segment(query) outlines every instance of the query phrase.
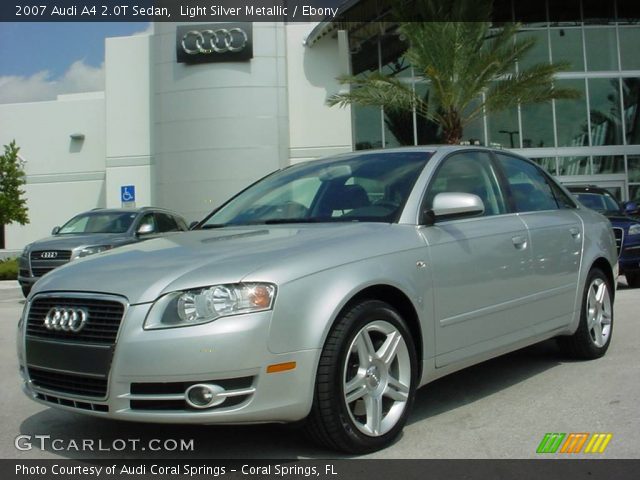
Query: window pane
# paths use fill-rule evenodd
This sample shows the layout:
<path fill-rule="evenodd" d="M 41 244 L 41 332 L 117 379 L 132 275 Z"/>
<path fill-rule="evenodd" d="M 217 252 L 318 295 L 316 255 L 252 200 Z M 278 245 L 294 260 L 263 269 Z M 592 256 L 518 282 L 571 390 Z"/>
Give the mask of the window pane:
<path fill-rule="evenodd" d="M 640 144 L 640 78 L 623 78 L 622 83 L 625 122 L 626 130 L 626 141 L 628 145 L 636 144 Z"/>
<path fill-rule="evenodd" d="M 376 107 L 365 107 L 354 105 L 352 109 L 354 119 L 355 139 L 355 149 L 360 150 L 376 148 L 382 148 L 381 117 L 381 109 Z"/>
<path fill-rule="evenodd" d="M 587 175 L 591 173 L 589 161 L 589 157 L 559 157 L 558 168 L 559 168 L 558 175 Z"/>
<path fill-rule="evenodd" d="M 553 210 L 558 208 L 555 198 L 549 185 L 544 175 L 539 169 L 527 162 L 518 158 L 502 154 L 497 154 L 497 157 L 504 170 L 518 212 Z"/>
<path fill-rule="evenodd" d="M 622 144 L 622 134 L 620 108 L 619 79 L 588 79 L 589 90 L 592 146 L 608 145 L 617 145 Z"/>
<path fill-rule="evenodd" d="M 578 25 L 581 19 L 580 6 L 580 0 L 566 0 L 561 2 L 556 0 L 552 0 L 548 3 L 550 20 L 552 24 L 565 25 Z"/>
<path fill-rule="evenodd" d="M 488 120 L 489 142 L 498 144 L 510 148 L 520 148 L 520 134 L 518 124 L 518 114 L 517 109 L 513 109 L 492 113 L 488 115 Z"/>
<path fill-rule="evenodd" d="M 640 184 L 635 184 L 637 185 L 630 185 L 629 188 L 629 200 L 635 202 L 640 202 Z"/>
<path fill-rule="evenodd" d="M 425 200 L 427 208 L 431 208 L 435 197 L 438 193 L 453 192 L 470 193 L 478 196 L 483 202 L 485 209 L 484 215 L 494 215 L 501 214 L 507 211 L 503 195 L 500 190 L 498 181 L 491 163 L 489 155 L 484 152 L 463 152 L 451 155 L 445 161 L 432 182 Z"/>
<path fill-rule="evenodd" d="M 439 126 L 435 123 L 419 115 L 416 115 L 417 145 L 425 145 L 438 144 L 443 142 Z M 422 83 L 416 83 L 415 86 L 416 95 L 420 97 L 428 104 L 428 90 L 426 84 Z M 413 136 L 413 130 L 409 133 Z"/>
<path fill-rule="evenodd" d="M 640 182 L 640 156 L 630 156 L 627 158 L 628 170 L 628 178 L 629 182 Z"/>
<path fill-rule="evenodd" d="M 485 145 L 484 118 L 481 113 L 475 120 L 463 127 L 463 140 L 468 142 L 472 145 Z M 481 99 L 479 98 L 472 102 L 467 110 L 468 114 L 480 107 L 481 103 Z"/>
<path fill-rule="evenodd" d="M 556 157 L 545 157 L 543 158 L 532 158 L 531 160 L 533 161 L 546 171 L 552 175 L 557 175 L 556 161 Z"/>
<path fill-rule="evenodd" d="M 583 53 L 582 32 L 580 28 L 555 28 L 550 31 L 552 54 L 553 63 L 568 62 L 570 66 L 568 70 L 575 71 L 584 71 L 584 60 Z"/>
<path fill-rule="evenodd" d="M 619 27 L 620 48 L 620 52 L 622 67 L 623 70 L 640 70 L 640 56 L 638 53 L 638 45 L 640 45 L 640 27 L 636 26 L 631 27 Z"/>
<path fill-rule="evenodd" d="M 385 135 L 384 140 L 385 144 L 385 148 L 390 148 L 409 145 L 414 145 L 413 113 L 411 111 L 395 112 L 389 112 L 385 111 L 385 116 L 384 120 L 385 124 Z"/>
<path fill-rule="evenodd" d="M 618 65 L 617 42 L 615 28 L 611 27 L 605 28 L 585 28 L 585 44 L 587 56 L 587 70 L 591 71 L 610 70 L 618 70 Z"/>
<path fill-rule="evenodd" d="M 552 107 L 551 102 L 544 104 L 526 105 L 521 108 L 523 135 L 522 144 L 524 148 L 554 147 L 554 141 Z"/>
<path fill-rule="evenodd" d="M 593 164 L 593 174 L 623 173 L 625 172 L 624 161 L 624 156 L 594 156 L 592 160 Z"/>
<path fill-rule="evenodd" d="M 600 24 L 613 23 L 615 16 L 615 8 L 614 10 L 615 1 L 607 0 L 606 1 L 600 0 L 582 0 L 583 16 L 585 24 Z"/>
<path fill-rule="evenodd" d="M 518 35 L 519 39 L 535 38 L 535 43 L 532 48 L 523 58 L 519 59 L 519 66 L 521 70 L 536 64 L 545 63 L 549 63 L 549 44 L 547 30 L 543 29 L 544 30 L 523 30 Z"/>
<path fill-rule="evenodd" d="M 585 92 L 585 84 L 584 80 L 558 80 L 557 85 L 561 88 L 572 88 L 581 92 L 581 98 L 574 100 L 560 100 L 556 101 L 556 112 L 558 145 L 559 147 L 568 146 L 583 146 L 588 145 L 587 106 Z"/>

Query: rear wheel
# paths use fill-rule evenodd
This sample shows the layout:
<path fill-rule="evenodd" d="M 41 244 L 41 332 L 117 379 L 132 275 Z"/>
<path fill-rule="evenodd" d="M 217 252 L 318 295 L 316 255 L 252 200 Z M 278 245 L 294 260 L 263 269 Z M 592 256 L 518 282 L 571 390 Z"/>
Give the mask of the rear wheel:
<path fill-rule="evenodd" d="M 366 453 L 386 447 L 401 433 L 412 405 L 416 386 L 417 362 L 415 348 L 408 329 L 400 314 L 388 304 L 374 300 L 367 300 L 351 308 L 339 318 L 329 335 L 322 352 L 316 380 L 314 403 L 307 424 L 307 430 L 313 439 L 330 448 L 351 453 Z"/>
<path fill-rule="evenodd" d="M 636 272 L 632 273 L 626 273 L 625 275 L 627 282 L 628 286 L 632 288 L 640 288 L 640 272 Z"/>
<path fill-rule="evenodd" d="M 579 327 L 573 335 L 559 338 L 561 347 L 572 357 L 582 359 L 594 359 L 603 356 L 609 347 L 613 329 L 613 306 L 611 286 L 605 274 L 599 268 L 593 268 L 587 277 L 586 288 L 584 292 Z"/>

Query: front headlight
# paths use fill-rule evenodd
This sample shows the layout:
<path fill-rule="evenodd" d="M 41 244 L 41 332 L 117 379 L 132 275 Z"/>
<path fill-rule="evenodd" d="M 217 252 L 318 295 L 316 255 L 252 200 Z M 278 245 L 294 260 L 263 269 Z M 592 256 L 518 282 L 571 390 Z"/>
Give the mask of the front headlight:
<path fill-rule="evenodd" d="M 82 258 L 91 255 L 103 252 L 104 251 L 112 249 L 114 247 L 111 245 L 99 245 L 93 246 L 86 247 L 79 251 L 80 252 L 75 253 L 72 259 Z"/>
<path fill-rule="evenodd" d="M 636 224 L 631 225 L 628 232 L 628 235 L 636 235 L 640 234 L 640 223 L 636 223 Z"/>
<path fill-rule="evenodd" d="M 264 311 L 272 308 L 275 299 L 276 289 L 275 285 L 266 283 L 241 283 L 235 284 L 216 285 L 197 289 L 170 293 L 159 298 L 153 305 L 144 323 L 144 329 L 156 329 L 180 327 L 207 323 L 221 317 Z"/>

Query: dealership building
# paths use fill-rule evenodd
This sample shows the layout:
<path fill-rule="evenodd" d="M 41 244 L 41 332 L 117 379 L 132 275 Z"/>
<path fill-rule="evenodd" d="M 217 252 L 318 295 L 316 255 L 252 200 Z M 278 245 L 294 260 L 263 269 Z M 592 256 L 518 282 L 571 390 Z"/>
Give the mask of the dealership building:
<path fill-rule="evenodd" d="M 384 12 L 375 10 L 385 2 L 351 0 L 336 19 L 319 23 L 264 23 L 184 24 L 157 22 L 151 35 L 106 39 L 105 91 L 61 96 L 54 101 L 0 105 L 0 144 L 17 140 L 27 175 L 26 193 L 31 223 L 25 226 L 7 225 L 1 250 L 14 251 L 43 236 L 75 214 L 96 207 L 119 207 L 123 204 L 163 206 L 183 214 L 188 221 L 198 220 L 234 193 L 271 171 L 291 164 L 356 149 L 381 148 L 438 142 L 437 132 L 415 115 L 391 115 L 375 107 L 329 108 L 326 98 L 344 88 L 335 78 L 347 73 L 360 74 L 376 71 L 391 73 L 424 94 L 428 87 L 402 58 L 403 44 L 392 23 L 379 21 Z M 607 186 L 621 200 L 640 200 L 640 23 L 633 2 L 590 0 L 524 2 L 501 0 L 495 2 L 496 21 L 515 20 L 523 24 L 519 35 L 537 37 L 535 49 L 521 62 L 525 66 L 542 62 L 568 62 L 570 68 L 556 77 L 557 84 L 581 91 L 581 98 L 519 108 L 484 117 L 464 129 L 464 140 L 473 144 L 500 145 L 528 156 L 565 182 Z"/>

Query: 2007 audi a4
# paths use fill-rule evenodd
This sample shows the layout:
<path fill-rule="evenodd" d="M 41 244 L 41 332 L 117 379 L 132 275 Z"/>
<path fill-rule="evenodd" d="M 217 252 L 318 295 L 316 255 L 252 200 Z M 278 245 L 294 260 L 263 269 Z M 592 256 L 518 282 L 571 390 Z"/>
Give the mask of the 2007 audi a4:
<path fill-rule="evenodd" d="M 273 173 L 243 191 L 205 218 L 195 230 L 118 249 L 71 263 L 43 277 L 29 296 L 19 325 L 18 357 L 26 394 L 34 400 L 55 407 L 96 416 L 133 421 L 207 424 L 305 421 L 305 427 L 314 439 L 331 448 L 360 453 L 385 447 L 399 435 L 410 413 L 417 387 L 464 367 L 554 336 L 571 356 L 592 360 L 605 354 L 612 337 L 617 255 L 611 225 L 602 215 L 583 207 L 533 162 L 501 150 L 451 146 L 358 152 L 296 165 Z"/>

